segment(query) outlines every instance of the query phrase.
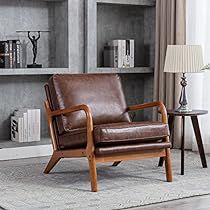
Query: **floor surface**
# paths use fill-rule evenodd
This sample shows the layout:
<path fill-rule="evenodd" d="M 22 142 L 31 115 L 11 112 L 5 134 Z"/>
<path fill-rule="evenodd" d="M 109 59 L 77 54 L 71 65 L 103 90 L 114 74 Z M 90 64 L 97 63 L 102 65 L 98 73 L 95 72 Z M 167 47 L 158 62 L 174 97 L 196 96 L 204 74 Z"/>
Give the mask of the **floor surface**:
<path fill-rule="evenodd" d="M 210 210 L 210 195 L 205 195 L 207 196 L 198 196 L 190 198 L 177 200 L 158 204 L 150 205 L 142 207 L 134 208 L 130 208 L 130 210 L 169 210 L 167 209 L 174 210 Z"/>

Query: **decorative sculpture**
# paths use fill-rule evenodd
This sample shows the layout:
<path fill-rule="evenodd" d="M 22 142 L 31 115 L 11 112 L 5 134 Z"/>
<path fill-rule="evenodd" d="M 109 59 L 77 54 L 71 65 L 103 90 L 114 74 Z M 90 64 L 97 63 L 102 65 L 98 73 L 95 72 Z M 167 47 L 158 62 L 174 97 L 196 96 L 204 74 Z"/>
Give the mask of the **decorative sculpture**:
<path fill-rule="evenodd" d="M 37 45 L 39 38 L 40 40 L 40 31 L 36 31 L 38 34 L 37 38 L 35 35 L 31 36 L 30 35 L 31 31 L 28 31 L 28 37 L 30 40 L 32 44 L 33 48 L 32 47 L 33 53 L 33 64 L 28 64 L 27 67 L 30 68 L 41 68 L 42 66 L 42 64 L 38 64 L 36 63 L 37 53 L 38 43 Z"/>

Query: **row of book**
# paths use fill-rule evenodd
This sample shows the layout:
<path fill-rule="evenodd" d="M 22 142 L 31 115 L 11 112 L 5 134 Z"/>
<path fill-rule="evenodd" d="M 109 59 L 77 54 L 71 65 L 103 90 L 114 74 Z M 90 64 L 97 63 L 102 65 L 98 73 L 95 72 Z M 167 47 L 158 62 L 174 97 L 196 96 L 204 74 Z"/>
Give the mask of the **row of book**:
<path fill-rule="evenodd" d="M 13 116 L 11 116 L 11 140 L 17 142 L 25 142 L 40 141 L 40 109 L 31 109 L 23 108 L 25 109 L 20 109 L 15 111 Z"/>
<path fill-rule="evenodd" d="M 134 67 L 134 40 L 132 39 L 128 39 L 126 40 L 113 40 L 107 43 L 104 47 L 104 67 L 126 68 Z"/>
<path fill-rule="evenodd" d="M 20 53 L 21 45 L 20 40 L 8 40 L 6 41 L 0 41 L 0 68 L 20 68 Z"/>

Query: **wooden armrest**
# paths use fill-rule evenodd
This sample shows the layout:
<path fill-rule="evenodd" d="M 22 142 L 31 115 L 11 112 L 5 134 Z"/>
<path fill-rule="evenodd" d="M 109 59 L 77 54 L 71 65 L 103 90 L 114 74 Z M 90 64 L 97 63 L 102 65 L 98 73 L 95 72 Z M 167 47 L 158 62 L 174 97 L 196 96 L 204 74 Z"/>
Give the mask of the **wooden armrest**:
<path fill-rule="evenodd" d="M 143 109 L 155 107 L 159 107 L 159 110 L 162 116 L 162 122 L 166 124 L 168 123 L 167 111 L 166 110 L 165 106 L 162 102 L 158 101 L 154 101 L 156 102 L 145 103 L 143 104 L 133 105 L 128 107 L 128 111 L 134 111 Z"/>
<path fill-rule="evenodd" d="M 73 106 L 65 109 L 57 110 L 53 111 L 50 109 L 48 101 L 45 101 L 45 106 L 47 113 L 49 126 L 53 128 L 52 123 L 52 118 L 58 116 L 66 114 L 68 114 L 79 111 L 84 111 L 86 115 L 87 129 L 87 145 L 86 149 L 88 154 L 92 154 L 94 150 L 93 133 L 93 122 L 91 110 L 88 106 L 84 104 L 80 105 Z"/>

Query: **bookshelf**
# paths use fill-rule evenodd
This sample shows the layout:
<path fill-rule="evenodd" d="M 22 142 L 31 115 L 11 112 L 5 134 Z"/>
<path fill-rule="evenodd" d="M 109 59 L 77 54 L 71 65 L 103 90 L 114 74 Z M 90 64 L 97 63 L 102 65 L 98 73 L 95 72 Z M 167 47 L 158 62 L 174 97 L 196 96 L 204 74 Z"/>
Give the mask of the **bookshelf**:
<path fill-rule="evenodd" d="M 30 68 L 8 69 L 0 69 L 0 98 L 2 99 L 0 103 L 0 160 L 14 158 L 11 154 L 15 154 L 15 158 L 31 157 L 46 155 L 51 154 L 51 146 L 48 131 L 43 103 L 45 99 L 44 85 L 51 75 L 58 73 L 117 73 L 121 75 L 124 91 L 129 105 L 146 102 L 152 100 L 153 90 L 154 48 L 155 0 L 8 0 L 0 0 L 0 40 L 19 38 L 23 44 L 27 44 L 25 51 L 25 56 L 23 62 L 23 67 L 32 62 L 32 50 L 26 34 L 16 33 L 19 30 L 48 30 L 51 32 L 42 34 L 38 44 L 38 53 L 37 62 L 42 64 L 43 68 L 36 69 Z M 141 53 L 137 52 L 138 61 L 135 68 L 104 68 L 101 59 L 101 48 L 107 40 L 115 38 L 134 37 L 142 48 Z M 15 110 L 24 107 L 41 109 L 41 141 L 32 143 L 16 143 L 10 141 L 10 117 Z M 120 24 L 120 19 L 125 10 L 130 12 L 127 15 L 128 20 L 125 28 L 121 27 L 118 31 L 114 25 Z M 137 114 L 137 118 L 143 118 L 147 119 L 149 115 L 145 112 L 141 112 Z M 134 29 L 130 30 L 128 24 L 134 21 L 135 25 Z M 133 34 L 138 32 L 139 37 L 135 38 Z M 114 21 L 108 21 L 110 16 Z M 139 34 L 140 29 L 145 33 Z M 109 29 L 113 30 L 109 34 Z M 117 16 L 114 15 L 116 11 Z"/>
<path fill-rule="evenodd" d="M 109 72 L 124 73 L 152 73 L 154 68 L 155 28 L 155 0 L 87 0 L 86 3 L 86 72 L 90 73 L 94 72 L 101 73 Z M 135 68 L 130 68 L 116 69 L 104 67 L 103 60 L 103 50 L 106 43 L 115 39 L 135 39 Z"/>
<path fill-rule="evenodd" d="M 73 23 L 69 19 L 69 13 L 71 13 L 72 9 L 69 5 L 70 0 L 0 0 L 0 40 L 2 41 L 10 39 L 19 39 L 21 42 L 22 54 L 21 59 L 22 67 L 6 69 L 0 68 L 0 95 L 1 99 L 0 108 L 1 113 L 0 124 L 0 156 L 5 153 L 7 155 L 11 149 L 18 148 L 17 152 L 13 152 L 20 158 L 22 150 L 27 148 L 33 150 L 28 153 L 33 154 L 33 151 L 37 151 L 40 155 L 39 146 L 44 147 L 50 146 L 48 131 L 43 104 L 45 98 L 44 85 L 51 75 L 58 73 L 77 73 L 79 72 L 77 68 L 71 68 L 74 64 L 75 60 L 70 57 L 72 53 L 71 49 L 72 45 L 76 49 L 74 53 L 77 57 L 77 44 L 74 40 L 77 33 L 69 36 L 69 31 Z M 10 117 L 16 109 L 25 108 L 41 108 L 41 142 L 19 143 L 10 141 Z M 44 68 L 26 68 L 27 64 L 32 64 L 32 47 L 26 33 L 17 33 L 17 31 L 27 31 L 30 30 L 40 30 L 49 31 L 46 33 L 41 33 L 41 37 L 38 41 L 38 46 L 37 63 L 41 63 Z M 78 20 L 71 19 L 76 25 Z M 20 154 L 17 154 L 19 150 Z"/>
<path fill-rule="evenodd" d="M 38 45 L 37 62 L 42 64 L 44 68 L 54 67 L 57 68 L 68 68 L 68 0 L 59 1 L 31 0 L 9 0 L 11 1 L 4 0 L 0 0 L 0 17 L 2 23 L 0 27 L 0 40 L 19 39 L 21 43 L 22 52 L 21 61 L 23 68 L 27 67 L 27 64 L 31 64 L 33 56 L 32 51 L 32 46 L 30 41 L 27 36 L 27 33 L 22 32 L 17 34 L 17 31 L 49 31 L 45 33 L 41 32 L 41 36 L 38 41 Z M 62 52 L 64 56 L 60 56 Z M 34 35 L 38 35 L 34 33 Z"/>

